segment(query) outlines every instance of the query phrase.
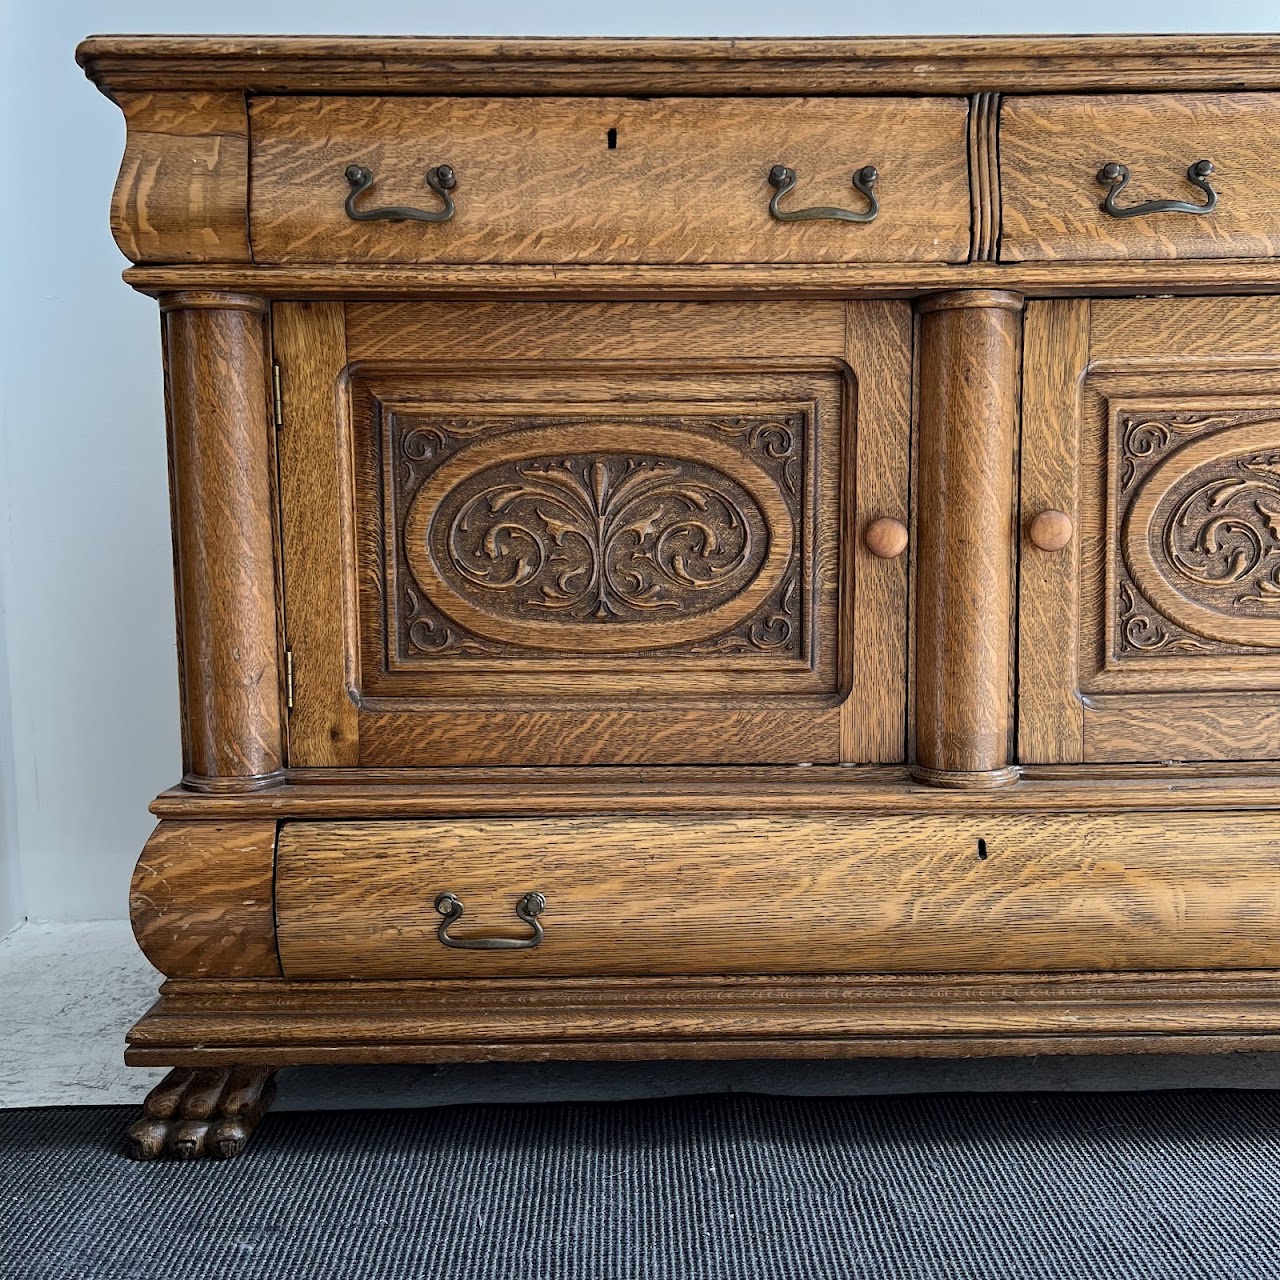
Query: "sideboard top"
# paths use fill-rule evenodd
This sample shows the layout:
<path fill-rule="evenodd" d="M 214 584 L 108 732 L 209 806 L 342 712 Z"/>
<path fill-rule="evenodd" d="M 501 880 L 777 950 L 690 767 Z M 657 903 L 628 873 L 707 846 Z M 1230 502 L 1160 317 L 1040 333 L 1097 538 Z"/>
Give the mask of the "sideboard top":
<path fill-rule="evenodd" d="M 937 93 L 1280 89 L 1280 35 L 1193 35 L 808 39 L 488 38 L 283 36 L 273 37 L 107 35 L 88 38 L 77 47 L 77 60 L 104 95 L 159 91 L 239 91 L 263 93 L 706 95 L 836 95 Z"/>

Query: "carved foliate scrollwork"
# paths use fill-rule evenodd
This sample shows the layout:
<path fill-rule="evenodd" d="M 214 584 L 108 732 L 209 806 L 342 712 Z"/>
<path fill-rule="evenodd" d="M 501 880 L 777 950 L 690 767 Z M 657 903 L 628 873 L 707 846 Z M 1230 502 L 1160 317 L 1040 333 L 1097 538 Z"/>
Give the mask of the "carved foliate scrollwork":
<path fill-rule="evenodd" d="M 396 517 L 397 592 L 394 611 L 400 658 L 507 655 L 521 651 L 798 655 L 803 639 L 799 528 L 803 507 L 806 413 L 685 416 L 606 423 L 549 416 L 448 416 L 408 410 L 390 414 L 392 503 Z"/>
<path fill-rule="evenodd" d="M 1251 653 L 1280 648 L 1280 423 L 1263 411 L 1244 414 L 1182 414 L 1123 416 L 1119 424 L 1122 529 L 1117 567 L 1117 646 L 1120 653 Z"/>
<path fill-rule="evenodd" d="M 619 454 L 591 454 L 527 460 L 488 468 L 448 495 L 432 527 L 438 564 L 507 612 L 526 610 L 601 624 L 663 611 L 675 614 L 707 610 L 737 594 L 759 572 L 769 535 L 760 509 L 747 492 L 727 476 L 687 460 Z"/>
<path fill-rule="evenodd" d="M 1247 455 L 1229 461 L 1226 472 L 1215 470 L 1207 477 L 1195 473 L 1167 504 L 1163 513 L 1161 546 L 1166 564 L 1199 597 L 1225 607 L 1260 612 L 1280 608 L 1280 451 Z"/>

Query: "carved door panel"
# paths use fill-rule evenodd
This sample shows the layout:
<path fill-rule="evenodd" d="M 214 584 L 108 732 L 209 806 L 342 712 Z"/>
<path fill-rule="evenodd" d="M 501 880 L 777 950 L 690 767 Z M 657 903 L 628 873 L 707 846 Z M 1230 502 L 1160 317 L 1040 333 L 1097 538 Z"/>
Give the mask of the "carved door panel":
<path fill-rule="evenodd" d="M 1032 302 L 1027 313 L 1021 498 L 1019 755 L 1023 762 L 1230 760 L 1275 758 L 1280 752 L 1280 300 L 1270 298 Z M 1065 548 L 1051 552 L 1036 547 L 1030 522 L 1051 508 L 1070 514 L 1075 534 Z"/>
<path fill-rule="evenodd" d="M 276 307 L 274 323 L 284 411 L 280 446 L 287 635 L 294 669 L 290 764 L 373 766 L 901 761 L 905 736 L 906 557 L 881 561 L 861 548 L 857 530 L 879 516 L 906 520 L 911 317 L 906 304 L 779 303 L 417 304 Z"/>

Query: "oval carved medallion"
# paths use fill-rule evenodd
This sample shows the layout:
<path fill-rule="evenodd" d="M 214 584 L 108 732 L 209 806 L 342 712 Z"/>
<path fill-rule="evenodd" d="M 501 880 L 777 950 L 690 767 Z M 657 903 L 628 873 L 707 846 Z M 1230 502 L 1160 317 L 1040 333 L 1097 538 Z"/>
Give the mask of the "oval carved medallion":
<path fill-rule="evenodd" d="M 729 445 L 660 427 L 586 424 L 529 430 L 465 448 L 431 477 L 410 506 L 405 526 L 406 556 L 415 578 L 438 608 L 477 634 L 514 644 L 608 652 L 663 647 L 719 634 L 749 614 L 774 589 L 790 558 L 795 533 L 786 503 L 767 473 Z"/>
<path fill-rule="evenodd" d="M 1134 579 L 1156 607 L 1173 622 L 1193 634 L 1226 643 L 1280 648 L 1280 421 L 1254 422 L 1214 432 L 1179 448 L 1153 469 L 1137 492 L 1124 524 L 1124 551 Z"/>

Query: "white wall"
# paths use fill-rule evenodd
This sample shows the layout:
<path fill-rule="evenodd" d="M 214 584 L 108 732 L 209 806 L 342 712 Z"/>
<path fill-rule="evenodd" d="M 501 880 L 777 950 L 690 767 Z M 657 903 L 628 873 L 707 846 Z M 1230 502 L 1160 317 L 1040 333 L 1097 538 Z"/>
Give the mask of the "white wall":
<path fill-rule="evenodd" d="M 1077 0 L 1069 6 L 1010 1 L 903 0 L 862 4 L 825 0 L 647 0 L 625 4 L 560 0 L 489 0 L 471 5 L 430 0 L 234 0 L 182 5 L 170 0 L 0 0 L 0 121 L 3 127 L 3 378 L 0 390 L 0 932 L 21 916 L 73 920 L 124 916 L 129 872 L 150 826 L 146 803 L 179 775 L 175 658 L 157 317 L 153 301 L 130 292 L 117 278 L 124 265 L 107 232 L 108 202 L 124 139 L 120 114 L 84 80 L 72 57 L 76 41 L 93 32 L 365 33 L 631 35 L 801 35 L 1034 32 L 1075 31 L 1257 31 L 1280 26 L 1277 0 Z"/>

